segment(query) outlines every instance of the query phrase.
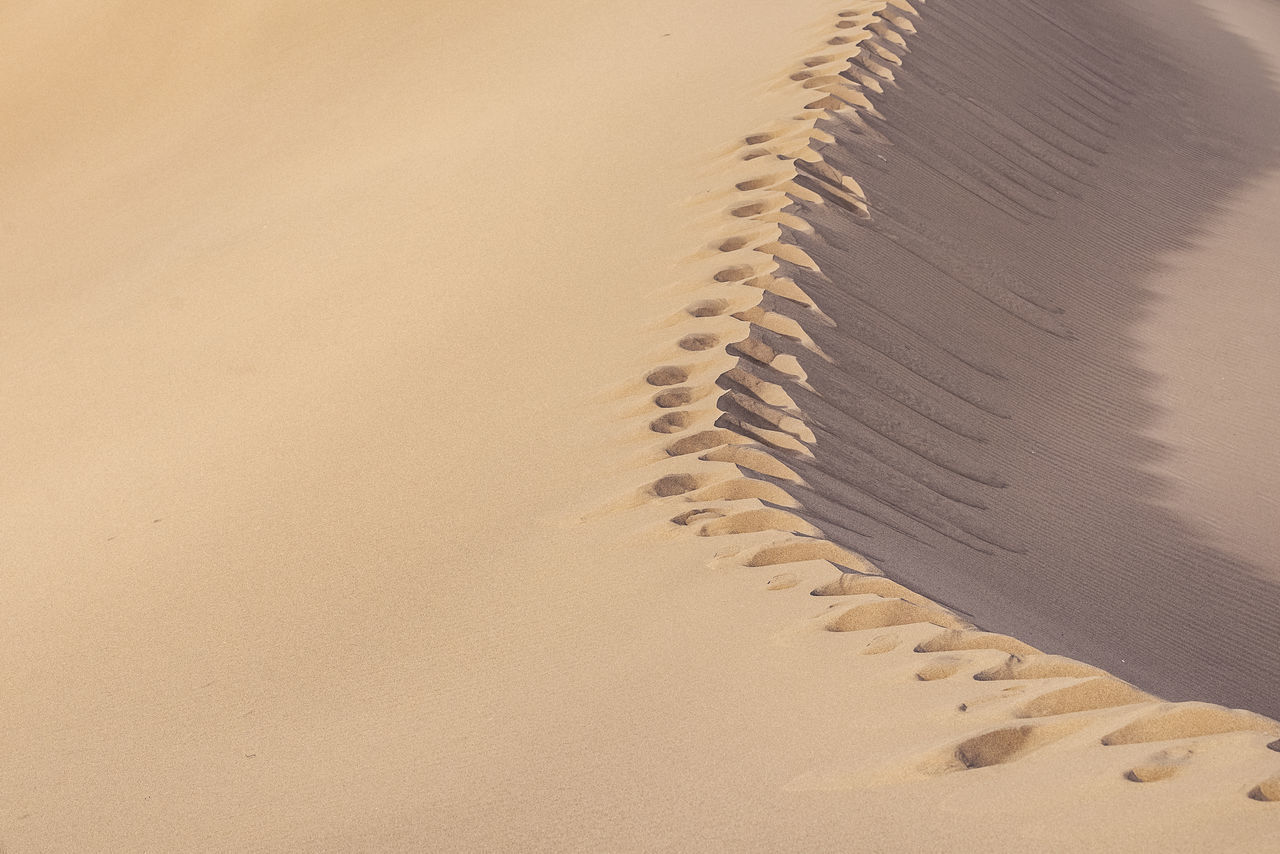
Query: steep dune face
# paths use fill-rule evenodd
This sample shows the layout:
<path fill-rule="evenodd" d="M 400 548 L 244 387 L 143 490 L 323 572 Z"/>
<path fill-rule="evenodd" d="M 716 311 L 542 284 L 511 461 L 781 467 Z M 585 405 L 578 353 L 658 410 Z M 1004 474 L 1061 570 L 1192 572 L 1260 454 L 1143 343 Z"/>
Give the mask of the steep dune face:
<path fill-rule="evenodd" d="M 1261 62 L 1246 42 L 1219 30 L 1190 3 L 1171 11 L 1105 2 L 1059 3 L 949 2 L 924 5 L 906 46 L 879 43 L 884 94 L 872 97 L 879 115 L 824 123 L 837 140 L 820 151 L 828 166 L 859 179 L 870 211 L 840 201 L 820 179 L 810 183 L 829 203 L 795 202 L 793 210 L 814 227 L 788 236 L 823 272 L 780 261 L 783 269 L 835 323 L 825 326 L 792 309 L 831 363 L 799 350 L 812 388 L 787 387 L 816 438 L 813 457 L 788 460 L 808 486 L 791 488 L 810 520 L 835 540 L 875 560 L 888 574 L 968 614 L 979 624 L 1104 667 L 1170 698 L 1198 697 L 1280 715 L 1280 563 L 1250 566 L 1203 538 L 1201 521 L 1169 507 L 1172 448 L 1151 437 L 1160 414 L 1153 397 L 1157 382 L 1134 339 L 1162 295 L 1153 289 L 1166 258 L 1214 230 L 1231 195 L 1277 164 L 1278 103 Z M 1198 439 L 1208 448 L 1233 444 L 1237 430 L 1262 438 L 1275 428 L 1261 419 Z M 1229 377 L 1239 395 L 1273 395 L 1264 376 Z M 1248 306 L 1257 280 L 1221 297 Z M 845 76 L 875 76 L 878 64 L 870 61 Z"/>

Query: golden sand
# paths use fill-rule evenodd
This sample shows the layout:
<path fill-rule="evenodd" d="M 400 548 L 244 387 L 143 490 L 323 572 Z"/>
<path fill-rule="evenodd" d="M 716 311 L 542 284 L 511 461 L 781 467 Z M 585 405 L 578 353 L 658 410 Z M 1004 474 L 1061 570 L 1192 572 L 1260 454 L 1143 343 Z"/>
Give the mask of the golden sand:
<path fill-rule="evenodd" d="M 806 516 L 797 470 L 822 450 L 814 427 L 793 398 L 824 353 L 813 338 L 828 316 L 778 265 L 819 266 L 783 236 L 810 226 L 787 206 L 788 193 L 876 216 L 859 177 L 822 168 L 822 117 L 868 113 L 896 73 L 892 45 L 910 46 L 918 11 L 905 3 L 553 3 L 229 4 L 204 12 L 169 3 L 40 3 L 0 14 L 3 192 L 2 522 L 0 835 L 5 851 L 721 851 L 1260 850 L 1280 833 L 1280 724 L 1208 703 L 1164 703 L 1099 669 L 988 631 L 889 578 Z M 717 426 L 723 382 L 747 416 L 736 426 Z M 803 357 L 773 349 L 769 334 L 788 336 Z M 802 324 L 769 301 L 803 307 Z"/>

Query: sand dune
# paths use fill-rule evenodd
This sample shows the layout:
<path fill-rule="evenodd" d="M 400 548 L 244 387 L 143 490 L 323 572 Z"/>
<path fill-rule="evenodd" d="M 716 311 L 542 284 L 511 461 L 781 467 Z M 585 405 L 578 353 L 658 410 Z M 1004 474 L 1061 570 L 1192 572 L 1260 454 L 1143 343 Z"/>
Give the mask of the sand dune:
<path fill-rule="evenodd" d="M 1177 17 L 1137 7 L 930 1 L 590 5 L 564 0 L 526 9 L 482 4 L 227 4 L 205 14 L 166 4 L 37 4 L 0 14 L 9 72 L 0 91 L 13 116 L 0 141 L 4 186 L 3 568 L 0 836 L 6 851 L 310 851 L 1259 850 L 1280 832 L 1280 724 L 1269 718 L 1268 567 L 1248 567 L 1202 541 L 1131 467 L 1156 462 L 1150 383 L 1130 350 L 1151 275 L 1271 162 L 1261 120 L 1271 97 L 1259 59 L 1189 5 Z M 1069 562 L 1073 598 L 1063 599 L 1062 557 L 1111 557 L 1146 543 L 1133 569 Z M 1249 647 L 1234 620 L 1257 620 Z"/>
<path fill-rule="evenodd" d="M 784 300 L 777 309 L 797 319 L 831 361 L 816 359 L 778 334 L 761 330 L 762 344 L 801 356 L 808 386 L 764 369 L 803 414 L 815 455 L 790 465 L 806 486 L 788 489 L 807 510 L 800 516 L 898 579 L 963 611 L 978 623 L 1089 661 L 1169 698 L 1203 698 L 1280 715 L 1280 566 L 1274 562 L 1274 524 L 1255 531 L 1261 563 L 1243 561 L 1204 536 L 1201 519 L 1168 507 L 1174 448 L 1155 440 L 1157 381 L 1134 338 L 1161 295 L 1160 274 L 1166 255 L 1232 225 L 1217 222 L 1234 193 L 1277 165 L 1278 109 L 1265 66 L 1245 39 L 1219 30 L 1193 7 L 1171 15 L 1101 3 L 1052 12 L 1038 4 L 944 4 L 923 10 L 918 35 L 872 43 L 841 81 L 868 75 L 893 78 L 891 91 L 872 93 L 876 111 L 820 123 L 836 140 L 820 149 L 826 168 L 857 176 L 871 210 L 809 168 L 796 181 L 826 204 L 796 194 L 788 207 L 814 229 L 792 231 L 784 240 L 802 251 L 797 261 L 778 257 L 778 269 L 835 323 L 805 321 L 803 308 Z M 1163 350 L 1181 351 L 1179 375 L 1197 375 L 1263 407 L 1196 433 L 1189 459 L 1211 468 L 1240 446 L 1256 452 L 1218 477 L 1274 489 L 1258 471 L 1274 471 L 1268 364 L 1235 363 L 1240 375 L 1222 380 L 1223 362 L 1204 359 L 1198 341 L 1268 335 L 1270 313 L 1242 310 L 1236 327 L 1181 328 L 1161 338 Z M 1270 277 L 1257 275 L 1200 299 L 1256 307 L 1272 303 Z M 722 422 L 776 430 L 762 414 L 728 403 Z M 1277 223 L 1274 197 L 1258 217 Z"/>

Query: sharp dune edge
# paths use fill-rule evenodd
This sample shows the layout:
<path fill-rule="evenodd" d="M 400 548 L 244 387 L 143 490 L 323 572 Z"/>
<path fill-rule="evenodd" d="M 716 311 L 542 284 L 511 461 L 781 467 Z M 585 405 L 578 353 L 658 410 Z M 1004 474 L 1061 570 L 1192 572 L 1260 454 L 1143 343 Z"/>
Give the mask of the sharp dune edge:
<path fill-rule="evenodd" d="M 1280 723 L 1210 702 L 1163 702 L 1110 667 L 1036 649 L 1022 630 L 1002 633 L 900 547 L 934 535 L 981 555 L 1007 546 L 1008 520 L 983 528 L 989 493 L 1019 485 L 987 457 L 950 457 L 912 418 L 976 442 L 1011 401 L 985 393 L 998 368 L 973 358 L 924 391 L 875 359 L 934 370 L 892 348 L 918 342 L 906 326 L 859 327 L 847 269 L 884 260 L 831 245 L 847 229 L 921 228 L 904 200 L 881 194 L 877 146 L 919 130 L 893 104 L 950 14 L 973 17 L 961 51 L 1003 57 L 1000 39 L 1023 35 L 1016 7 L 1051 22 L 1049 4 L 813 1 L 785 11 L 770 3 L 652 4 L 644 9 L 552 4 L 537 10 L 468 4 L 434 20 L 427 52 L 412 3 L 353 16 L 343 4 L 280 4 L 263 27 L 256 4 L 228 4 L 252 39 L 165 6 L 145 28 L 119 14 L 71 40 L 86 57 L 204 31 L 240 65 L 255 51 L 272 56 L 241 82 L 204 41 L 176 51 L 217 96 L 190 106 L 180 88 L 139 99 L 131 80 L 54 78 L 48 115 L 13 95 L 36 118 L 4 138 L 55 191 L 49 204 L 12 178 L 34 224 L 13 241 L 13 278 L 64 288 L 14 322 L 11 446 L 6 584 L 0 736 L 0 851 L 40 851 L 1258 851 L 1280 837 Z M 944 177 L 1019 224 L 1075 188 L 1071 167 L 1093 138 L 1082 133 L 1060 156 L 979 163 L 976 175 L 931 160 Z M 1069 321 L 1039 294 L 978 294 L 1046 335 L 1070 340 Z M 860 447 L 866 428 L 929 466 L 884 453 L 854 470 L 831 446 Z M 871 386 L 916 414 L 878 407 L 870 393 L 838 412 L 849 383 Z M 1051 53 L 1052 75 L 1098 85 L 1087 66 Z M 1069 93 L 1056 103 L 1087 126 L 1103 121 Z M 57 112 L 83 86 L 109 106 Z M 65 245 L 66 269 L 49 260 L 46 231 Z M 1265 650 L 1248 655 L 1235 684 L 1265 664 Z M 411 94 L 428 80 L 443 92 L 436 101 Z M 958 109 L 981 110 L 954 80 Z M 509 89 L 508 63 L 533 78 Z"/>
<path fill-rule="evenodd" d="M 1235 231 L 1242 220 L 1214 221 L 1231 206 L 1238 186 L 1265 182 L 1277 163 L 1274 95 L 1267 85 L 1268 70 L 1244 40 L 1219 32 L 1192 6 L 1166 19 L 1114 4 L 1080 4 L 1057 12 L 1029 3 L 1007 6 L 931 5 L 894 89 L 881 99 L 890 118 L 871 121 L 871 132 L 833 122 L 838 141 L 825 155 L 832 168 L 854 172 L 874 193 L 873 218 L 797 198 L 793 210 L 815 228 L 793 240 L 824 272 L 786 266 L 786 273 L 836 320 L 839 332 L 813 331 L 838 365 L 814 367 L 815 394 L 795 393 L 827 451 L 799 472 L 811 486 L 797 497 L 839 542 L 879 559 L 894 576 L 959 607 L 982 624 L 1086 659 L 1167 697 L 1206 699 L 1280 715 L 1280 670 L 1269 650 L 1280 646 L 1280 575 L 1271 553 L 1246 562 L 1203 534 L 1218 507 L 1170 506 L 1165 496 L 1178 488 L 1174 449 L 1201 438 L 1224 452 L 1198 452 L 1247 493 L 1258 488 L 1247 468 L 1221 461 L 1253 434 L 1270 435 L 1264 420 L 1241 419 L 1219 435 L 1197 425 L 1190 437 L 1159 432 L 1154 377 L 1131 340 L 1145 313 L 1165 316 L 1160 271 L 1170 247 L 1194 245 L 1205 229 Z M 1226 260 L 1220 302 L 1251 304 L 1265 316 L 1272 288 L 1266 273 L 1241 281 Z M 1260 359 L 1228 394 L 1251 398 L 1272 357 L 1258 347 Z M 1167 370 L 1178 375 L 1221 374 L 1222 368 L 1182 357 Z M 1209 331 L 1213 311 L 1206 311 L 1205 337 L 1248 338 L 1251 329 Z M 1251 466 L 1270 472 L 1277 454 L 1263 446 Z M 1256 249 L 1240 242 L 1241 269 Z M 1219 503 L 1247 505 L 1258 499 L 1224 497 Z M 949 128 L 946 137 L 928 135 L 935 124 Z"/>
<path fill-rule="evenodd" d="M 847 236 L 883 214 L 847 169 L 865 165 L 889 144 L 905 147 L 920 128 L 902 122 L 892 143 L 878 128 L 900 122 L 877 111 L 877 102 L 899 73 L 923 75 L 911 57 L 921 13 L 906 0 L 887 0 L 841 10 L 824 53 L 805 58 L 788 78 L 813 96 L 797 117 L 747 136 L 727 157 L 751 165 L 751 176 L 734 183 L 723 232 L 712 241 L 714 271 L 677 322 L 682 362 L 658 366 L 644 377 L 655 388 L 653 430 L 684 471 L 664 475 L 647 488 L 661 501 L 695 504 L 670 520 L 702 536 L 733 537 L 733 545 L 718 552 L 716 566 L 766 567 L 777 573 L 764 582 L 768 590 L 839 598 L 815 623 L 824 632 L 851 633 L 850 656 L 911 650 L 901 665 L 923 683 L 958 676 L 982 682 L 1014 682 L 1005 691 L 1018 697 L 904 773 L 942 774 L 1008 763 L 1061 741 L 1067 750 L 1158 742 L 1162 747 L 1122 774 L 1140 784 L 1174 777 L 1220 734 L 1245 733 L 1257 760 L 1275 763 L 1280 723 L 1257 713 L 1201 702 L 1164 702 L 1095 666 L 1038 650 L 1013 637 L 982 631 L 961 615 L 886 577 L 873 562 L 874 537 L 856 527 L 859 519 L 921 543 L 906 526 L 912 522 L 987 558 L 1024 551 L 991 532 L 957 523 L 908 495 L 896 503 L 868 483 L 903 496 L 891 479 L 905 475 L 938 498 L 980 511 L 988 506 L 962 482 L 1003 490 L 1009 485 L 996 473 L 938 460 L 949 449 L 903 417 L 901 409 L 966 440 L 982 440 L 983 426 L 955 414 L 954 400 L 987 417 L 1008 418 L 999 401 L 965 387 L 961 371 L 988 380 L 1005 379 L 998 371 L 945 348 L 860 299 L 851 317 L 861 347 L 897 364 L 898 375 L 872 363 L 854 367 L 855 383 L 880 390 L 880 402 L 844 387 L 829 401 L 810 382 L 805 363 L 820 371 L 834 361 L 815 339 L 827 328 L 834 340 L 850 331 L 830 318 L 811 294 L 835 285 L 818 259 L 848 264 L 851 275 L 875 280 L 883 275 Z M 1022 125 L 969 98 L 974 126 L 954 123 L 1003 160 L 966 175 L 946 160 L 925 164 L 960 191 L 1022 223 L 1053 216 L 1053 194 L 1072 196 L 1098 178 L 1081 167 L 1105 152 L 1090 135 L 1104 136 L 1105 109 L 1132 99 L 1141 82 L 1096 60 L 1108 52 L 1089 43 L 1092 32 L 1049 21 L 1052 13 L 1033 4 L 950 10 L 970 28 L 947 33 L 969 49 L 1021 51 L 1066 81 L 1056 120 Z M 824 406 L 944 472 L 931 478 L 904 469 L 845 435 L 842 439 L 883 463 L 854 484 L 861 501 L 841 503 L 839 490 L 808 481 L 822 475 L 837 483 L 866 462 L 845 457 L 825 466 L 808 416 L 796 397 Z M 1264 616 L 1235 641 L 1234 653 L 1256 640 L 1260 654 L 1241 656 L 1239 678 L 1261 688 L 1260 702 L 1274 709 L 1275 622 L 1267 585 L 1230 601 L 1231 613 L 1252 607 Z M 1013 285 L 993 276 L 975 294 L 1030 328 L 1070 340 L 1075 337 L 1063 313 L 1029 284 Z M 1262 801 L 1274 799 L 1279 777 L 1250 784 L 1247 773 L 1226 789 Z M 971 82 L 943 71 L 920 82 L 943 93 Z M 1163 666 L 1187 672 L 1192 652 L 1174 632 L 1174 652 Z M 958 239 L 930 232 L 941 253 L 955 253 Z M 948 401 L 909 388 L 921 379 L 943 390 Z M 996 698 L 989 694 L 958 707 L 964 713 Z M 952 364 L 929 365 L 929 349 L 939 350 Z M 1062 39 L 1062 55 L 1047 59 L 1053 39 Z M 824 566 L 830 580 L 811 589 L 805 580 L 822 576 Z M 1209 625 L 1229 632 L 1226 615 Z M 857 411 L 843 410 L 837 401 L 856 401 Z M 815 236 L 815 218 L 832 229 Z M 1206 594 L 1189 591 L 1188 596 L 1207 606 Z M 900 220 L 903 231 L 928 225 Z M 842 536 L 826 536 L 823 525 L 833 525 Z M 987 27 L 998 21 L 1014 34 Z M 1100 7 L 1071 17 L 1074 24 Z"/>

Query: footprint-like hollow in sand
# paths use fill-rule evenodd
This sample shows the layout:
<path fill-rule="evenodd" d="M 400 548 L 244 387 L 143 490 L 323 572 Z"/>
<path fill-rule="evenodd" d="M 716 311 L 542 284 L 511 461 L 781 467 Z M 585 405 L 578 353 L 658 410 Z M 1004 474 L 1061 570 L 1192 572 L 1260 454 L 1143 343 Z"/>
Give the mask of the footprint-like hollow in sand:
<path fill-rule="evenodd" d="M 690 374 L 684 367 L 669 365 L 657 368 L 651 371 L 646 375 L 645 380 L 649 385 L 662 387 L 677 385 L 688 380 Z"/>
<path fill-rule="evenodd" d="M 1280 774 L 1262 782 L 1249 791 L 1248 795 L 1251 799 L 1262 802 L 1280 802 Z"/>
<path fill-rule="evenodd" d="M 713 429 L 699 432 L 675 441 L 666 447 L 666 452 L 671 456 L 680 456 L 702 452 L 722 445 L 744 440 L 741 435 L 727 429 Z"/>
<path fill-rule="evenodd" d="M 694 352 L 707 350 L 716 346 L 720 341 L 719 335 L 711 333 L 695 333 L 684 336 L 678 341 L 678 345 L 681 349 Z"/>
<path fill-rule="evenodd" d="M 964 766 L 971 769 L 992 766 L 1009 762 L 1030 750 L 1034 740 L 1035 729 L 1029 725 L 999 730 L 969 739 L 956 748 L 957 757 Z"/>
<path fill-rule="evenodd" d="M 789 176 L 778 174 L 770 175 L 742 181 L 735 184 L 737 190 L 745 192 L 767 188 L 784 180 Z"/>
<path fill-rule="evenodd" d="M 830 632 L 850 632 L 920 623 L 931 623 L 948 627 L 957 621 L 948 614 L 940 610 L 926 609 L 900 599 L 883 599 L 854 606 L 826 624 L 825 629 Z"/>
<path fill-rule="evenodd" d="M 747 566 L 763 566 L 816 559 L 826 560 L 838 566 L 873 573 L 877 572 L 868 561 L 826 539 L 804 538 L 763 546 L 747 559 Z M 768 488 L 781 496 L 787 494 L 778 487 L 763 481 L 744 479 L 744 486 L 752 484 Z M 795 500 L 788 495 L 789 504 L 773 498 L 765 499 L 787 506 L 796 506 Z M 741 497 L 765 497 L 765 492 L 753 496 L 745 492 Z"/>
<path fill-rule="evenodd" d="M 744 142 L 748 145 L 755 146 L 770 141 L 780 136 L 780 132 L 763 132 L 744 137 Z"/>
<path fill-rule="evenodd" d="M 735 265 L 735 266 L 723 269 L 717 272 L 714 276 L 714 280 L 718 282 L 725 283 L 737 282 L 746 280 L 756 275 L 755 269 L 747 265 Z"/>
<path fill-rule="evenodd" d="M 961 712 L 966 712 L 983 705 L 1001 701 L 1028 692 L 1028 685 L 1020 684 L 1004 688 L 997 693 L 984 696 L 965 702 L 960 703 L 956 708 Z"/>
<path fill-rule="evenodd" d="M 958 672 L 965 663 L 964 659 L 957 656 L 943 655 L 920 668 L 915 674 L 917 681 L 934 681 L 948 678 Z"/>
<path fill-rule="evenodd" d="M 651 430 L 658 433 L 669 434 L 678 432 L 688 427 L 692 420 L 691 413 L 684 411 L 674 411 L 662 415 L 652 420 L 649 426 Z"/>
<path fill-rule="evenodd" d="M 769 207 L 763 202 L 757 202 L 733 208 L 730 212 L 734 217 L 744 218 L 758 215 L 764 213 Z"/>
<path fill-rule="evenodd" d="M 691 304 L 685 309 L 690 316 L 699 318 L 717 316 L 723 315 L 729 308 L 729 304 L 727 300 L 717 298 L 698 301 Z"/>
<path fill-rule="evenodd" d="M 749 510 L 726 516 L 703 525 L 698 532 L 698 536 L 718 536 L 766 531 L 790 530 L 807 533 L 818 532 L 816 528 L 798 517 L 779 509 L 766 507 Z"/>
<path fill-rule="evenodd" d="M 685 494 L 698 488 L 700 484 L 697 478 L 690 474 L 681 473 L 667 475 L 654 482 L 650 487 L 651 492 L 658 497 L 670 497 Z"/>
<path fill-rule="evenodd" d="M 914 651 L 918 653 L 969 650 L 995 649 L 1010 654 L 1025 657 L 1039 654 L 1037 650 L 1024 643 L 1006 635 L 977 631 L 952 630 L 940 634 L 917 645 Z"/>
<path fill-rule="evenodd" d="M 1174 765 L 1165 765 L 1153 764 L 1136 766 L 1125 773 L 1123 777 L 1131 782 L 1144 783 L 1157 782 L 1170 779 L 1178 773 L 1181 767 Z"/>
<path fill-rule="evenodd" d="M 1078 730 L 1083 724 L 1079 722 L 1066 722 L 1056 725 L 1023 725 L 1001 728 L 966 740 L 956 747 L 954 755 L 964 769 L 974 769 L 1009 763 L 1039 749 L 1062 739 Z"/>
<path fill-rule="evenodd" d="M 654 396 L 653 403 L 660 408 L 672 408 L 687 405 L 694 399 L 694 393 L 692 389 L 687 387 L 681 387 L 664 391 Z"/>
<path fill-rule="evenodd" d="M 1167 750 L 1162 750 L 1151 757 L 1145 762 L 1130 769 L 1124 774 L 1124 778 L 1132 782 L 1143 783 L 1157 782 L 1170 779 L 1177 775 L 1192 756 L 1192 751 L 1186 748 L 1172 748 Z"/>
<path fill-rule="evenodd" d="M 900 599 L 917 604 L 928 603 L 925 598 L 883 576 L 869 575 L 853 572 L 843 573 L 834 580 L 811 590 L 810 596 L 850 596 L 864 594 L 874 594 L 886 599 Z"/>
<path fill-rule="evenodd" d="M 751 241 L 749 238 L 742 236 L 736 236 L 725 239 L 717 247 L 720 252 L 732 252 L 743 248 L 749 245 Z"/>
<path fill-rule="evenodd" d="M 840 99 L 830 94 L 804 105 L 806 110 L 825 110 L 831 112 L 839 112 L 848 108 L 848 104 Z"/>
<path fill-rule="evenodd" d="M 802 81 L 802 88 L 808 90 L 814 90 L 834 85 L 840 85 L 847 82 L 847 78 L 832 74 L 813 72 L 808 78 Z"/>
<path fill-rule="evenodd" d="M 713 508 L 697 508 L 680 513 L 670 519 L 671 522 L 678 525 L 685 526 L 691 525 L 696 522 L 708 520 L 722 517 L 724 514 L 720 511 Z"/>

